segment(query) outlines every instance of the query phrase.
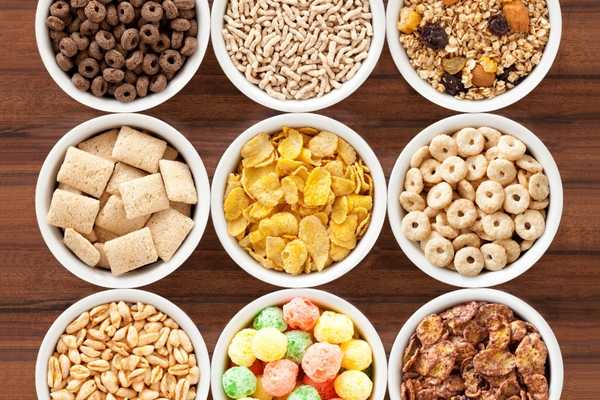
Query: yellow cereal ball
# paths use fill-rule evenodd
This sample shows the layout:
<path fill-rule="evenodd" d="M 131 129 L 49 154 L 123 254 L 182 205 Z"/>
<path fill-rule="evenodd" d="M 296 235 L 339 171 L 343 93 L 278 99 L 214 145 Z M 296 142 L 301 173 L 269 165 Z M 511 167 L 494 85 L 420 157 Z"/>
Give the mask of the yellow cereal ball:
<path fill-rule="evenodd" d="M 355 370 L 347 370 L 341 374 L 335 379 L 334 386 L 336 392 L 339 397 L 344 400 L 364 400 L 368 399 L 372 392 L 373 384 L 371 380 L 364 372 Z"/>
<path fill-rule="evenodd" d="M 256 390 L 253 395 L 257 400 L 272 400 L 272 396 L 268 393 L 266 392 L 262 383 L 262 376 L 257 376 L 257 381 Z"/>
<path fill-rule="evenodd" d="M 228 348 L 228 355 L 233 363 L 240 366 L 250 367 L 255 362 L 256 358 L 254 355 L 252 348 L 252 341 L 257 331 L 253 329 L 243 329 L 236 334 L 232 340 Z"/>
<path fill-rule="evenodd" d="M 370 345 L 364 340 L 353 339 L 340 345 L 343 353 L 342 368 L 349 370 L 363 370 L 369 367 L 372 362 L 372 353 Z"/>
<path fill-rule="evenodd" d="M 287 349 L 287 336 L 277 329 L 272 327 L 259 329 L 252 340 L 252 350 L 255 357 L 262 361 L 267 362 L 275 361 L 281 359 L 285 356 Z"/>
<path fill-rule="evenodd" d="M 325 342 L 333 344 L 340 344 L 348 341 L 352 339 L 354 332 L 354 327 L 353 323 L 346 315 L 337 313 L 330 311 L 325 311 L 320 316 L 314 328 L 314 335 L 318 342 Z"/>

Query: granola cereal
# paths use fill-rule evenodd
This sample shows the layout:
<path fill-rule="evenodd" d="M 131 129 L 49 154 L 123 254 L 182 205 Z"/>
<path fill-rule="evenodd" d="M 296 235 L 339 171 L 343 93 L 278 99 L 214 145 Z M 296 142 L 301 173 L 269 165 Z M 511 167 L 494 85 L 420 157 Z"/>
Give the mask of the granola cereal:
<path fill-rule="evenodd" d="M 476 100 L 492 98 L 513 88 L 526 78 L 540 61 L 549 36 L 550 28 L 546 0 L 405 0 L 399 18 L 400 41 L 418 75 L 438 91 L 449 94 L 459 99 Z"/>

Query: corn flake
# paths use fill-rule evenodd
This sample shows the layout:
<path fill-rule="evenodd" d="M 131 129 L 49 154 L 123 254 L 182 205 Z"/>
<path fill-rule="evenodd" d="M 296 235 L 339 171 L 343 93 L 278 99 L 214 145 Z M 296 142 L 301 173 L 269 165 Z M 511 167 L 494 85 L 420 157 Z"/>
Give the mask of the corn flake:
<path fill-rule="evenodd" d="M 324 205 L 328 202 L 331 185 L 331 174 L 326 169 L 319 167 L 313 169 L 307 177 L 304 189 L 304 201 L 307 207 L 316 207 Z"/>

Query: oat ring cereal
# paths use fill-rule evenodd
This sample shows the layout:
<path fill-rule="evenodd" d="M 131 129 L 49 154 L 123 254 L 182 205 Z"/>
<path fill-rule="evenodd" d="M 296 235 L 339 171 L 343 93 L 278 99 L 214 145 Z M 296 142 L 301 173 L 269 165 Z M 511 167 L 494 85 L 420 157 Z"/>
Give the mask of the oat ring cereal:
<path fill-rule="evenodd" d="M 403 189 L 399 197 L 400 206 L 406 212 L 401 223 L 401 232 L 409 240 L 418 242 L 425 257 L 432 265 L 453 270 L 462 275 L 472 277 L 485 271 L 498 271 L 517 261 L 523 252 L 527 251 L 545 231 L 546 208 L 550 205 L 550 186 L 541 164 L 529 153 L 526 144 L 516 137 L 504 134 L 493 128 L 484 127 L 465 127 L 455 132 L 442 133 L 433 137 L 427 145 L 422 146 L 411 156 L 410 167 L 403 178 Z"/>

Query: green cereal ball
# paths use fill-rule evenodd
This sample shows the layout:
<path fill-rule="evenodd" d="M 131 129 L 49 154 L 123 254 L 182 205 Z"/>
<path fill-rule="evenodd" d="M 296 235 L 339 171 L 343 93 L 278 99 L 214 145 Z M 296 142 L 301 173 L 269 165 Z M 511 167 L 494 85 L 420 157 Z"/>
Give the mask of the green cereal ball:
<path fill-rule="evenodd" d="M 275 328 L 284 333 L 287 329 L 287 325 L 284 320 L 283 316 L 283 312 L 281 308 L 275 306 L 271 306 L 264 309 L 259 312 L 256 316 L 253 322 L 253 329 L 259 330 L 263 328 L 270 327 Z"/>
<path fill-rule="evenodd" d="M 225 394 L 230 398 L 235 399 L 239 399 L 250 396 L 256 391 L 257 379 L 250 369 L 241 366 L 237 366 L 228 369 L 222 376 L 222 384 Z"/>
<path fill-rule="evenodd" d="M 321 400 L 318 392 L 313 386 L 307 385 L 300 385 L 288 396 L 287 400 Z"/>
<path fill-rule="evenodd" d="M 286 358 L 296 363 L 301 364 L 304 354 L 306 350 L 313 342 L 310 334 L 307 332 L 299 330 L 293 330 L 285 333 L 288 340 Z"/>

